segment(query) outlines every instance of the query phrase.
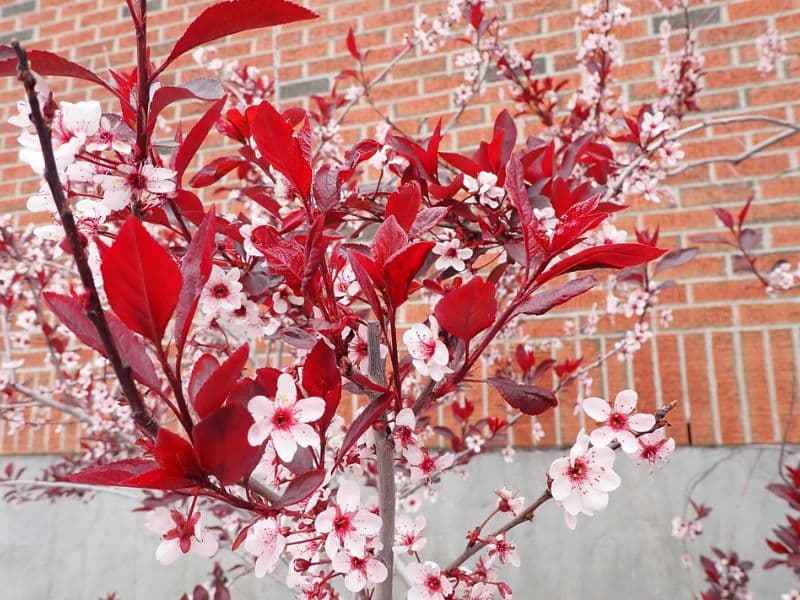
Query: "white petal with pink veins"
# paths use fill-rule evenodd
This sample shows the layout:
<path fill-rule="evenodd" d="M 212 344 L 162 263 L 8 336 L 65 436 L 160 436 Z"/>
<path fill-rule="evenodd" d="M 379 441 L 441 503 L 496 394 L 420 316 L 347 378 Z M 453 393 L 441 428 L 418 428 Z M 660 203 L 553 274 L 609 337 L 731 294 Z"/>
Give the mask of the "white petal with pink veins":
<path fill-rule="evenodd" d="M 612 449 L 605 447 L 599 447 L 597 448 L 592 448 L 589 452 L 592 459 L 597 465 L 599 467 L 603 467 L 610 470 L 613 466 L 616 457 L 614 452 Z"/>
<path fill-rule="evenodd" d="M 342 481 L 338 489 L 336 499 L 338 505 L 343 512 L 352 512 L 358 509 L 360 500 L 360 488 L 355 482 L 346 479 Z"/>
<path fill-rule="evenodd" d="M 638 396 L 636 392 L 632 390 L 623 390 L 617 394 L 614 404 L 614 410 L 622 413 L 629 414 L 635 410 L 637 402 Z"/>
<path fill-rule="evenodd" d="M 615 490 L 621 485 L 621 478 L 614 471 L 608 470 L 603 470 L 598 479 L 597 488 L 603 492 L 610 492 Z"/>
<path fill-rule="evenodd" d="M 321 533 L 325 533 L 330 532 L 333 526 L 333 521 L 336 515 L 335 509 L 331 507 L 326 509 L 317 516 L 314 522 L 314 526 L 317 531 Z"/>
<path fill-rule="evenodd" d="M 257 421 L 252 425 L 251 425 L 248 431 L 248 443 L 252 446 L 257 446 L 264 442 L 269 436 L 272 429 L 271 425 L 263 421 Z"/>
<path fill-rule="evenodd" d="M 326 404 L 323 398 L 314 396 L 302 399 L 295 404 L 294 411 L 298 420 L 304 423 L 311 423 L 321 418 L 325 410 Z"/>
<path fill-rule="evenodd" d="M 291 427 L 290 432 L 299 446 L 305 447 L 316 446 L 319 441 L 319 437 L 312 427 L 309 425 L 302 422 Z"/>
<path fill-rule="evenodd" d="M 374 559 L 370 559 L 367 561 L 366 570 L 367 576 L 369 580 L 375 583 L 379 583 L 385 581 L 388 576 L 388 571 L 385 565 L 381 561 Z"/>
<path fill-rule="evenodd" d="M 165 566 L 173 563 L 181 554 L 179 539 L 169 539 L 161 542 L 156 550 L 155 557 L 160 564 Z"/>
<path fill-rule="evenodd" d="M 569 479 L 565 477 L 559 477 L 552 482 L 551 489 L 551 493 L 555 501 L 563 501 L 572 491 L 572 485 Z"/>
<path fill-rule="evenodd" d="M 566 457 L 563 457 L 556 459 L 552 462 L 548 472 L 549 476 L 554 480 L 561 476 L 566 470 L 570 465 L 569 459 Z"/>
<path fill-rule="evenodd" d="M 291 404 L 295 402 L 297 397 L 297 393 L 296 386 L 292 377 L 288 373 L 283 373 L 278 377 L 277 384 L 276 401 L 278 402 Z"/>
<path fill-rule="evenodd" d="M 617 439 L 620 443 L 620 446 L 623 451 L 628 454 L 632 454 L 638 452 L 639 445 L 635 436 L 629 430 L 622 430 L 617 433 Z"/>
<path fill-rule="evenodd" d="M 609 497 L 607 493 L 593 489 L 586 489 L 582 497 L 582 501 L 585 509 L 587 509 L 592 512 L 596 512 L 605 509 L 607 506 L 609 501 Z"/>
<path fill-rule="evenodd" d="M 382 522 L 380 516 L 366 510 L 359 510 L 353 518 L 353 525 L 362 533 L 369 536 L 377 534 L 379 532 Z"/>
<path fill-rule="evenodd" d="M 628 420 L 628 425 L 633 431 L 640 432 L 646 432 L 653 428 L 656 422 L 655 415 L 643 413 L 638 413 L 631 416 Z"/>
<path fill-rule="evenodd" d="M 274 403 L 264 396 L 255 396 L 248 402 L 247 409 L 256 421 L 261 420 L 271 420 L 272 416 L 274 413 Z"/>
<path fill-rule="evenodd" d="M 412 409 L 410 408 L 404 408 L 397 413 L 395 420 L 396 426 L 403 427 L 407 427 L 413 430 L 416 426 L 416 418 Z"/>
<path fill-rule="evenodd" d="M 285 462 L 288 462 L 292 460 L 297 450 L 297 443 L 295 439 L 289 431 L 274 429 L 271 434 L 271 438 L 276 451 L 281 460 Z"/>
<path fill-rule="evenodd" d="M 366 585 L 366 575 L 359 570 L 355 570 L 348 571 L 344 578 L 345 587 L 352 592 L 360 592 Z"/>
<path fill-rule="evenodd" d="M 603 447 L 608 446 L 615 437 L 615 431 L 609 426 L 601 426 L 590 433 L 590 440 L 593 445 L 597 447 Z"/>
<path fill-rule="evenodd" d="M 603 399 L 596 397 L 591 397 L 583 400 L 582 405 L 584 412 L 591 418 L 598 422 L 603 422 L 607 420 L 611 412 L 610 405 Z"/>

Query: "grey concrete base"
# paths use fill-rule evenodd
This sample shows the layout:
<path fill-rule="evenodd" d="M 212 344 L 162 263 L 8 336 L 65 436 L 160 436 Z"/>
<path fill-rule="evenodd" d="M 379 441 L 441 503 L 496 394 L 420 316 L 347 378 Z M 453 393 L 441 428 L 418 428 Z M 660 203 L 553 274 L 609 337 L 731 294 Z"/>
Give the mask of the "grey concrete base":
<path fill-rule="evenodd" d="M 715 508 L 701 537 L 690 545 L 694 556 L 713 545 L 734 549 L 757 564 L 751 576 L 755 599 L 776 599 L 795 584 L 787 570 L 764 571 L 759 568 L 770 553 L 763 540 L 783 518 L 786 505 L 765 491 L 763 486 L 777 479 L 778 450 L 774 448 L 680 448 L 668 466 L 650 476 L 646 468 L 637 468 L 624 456 L 619 456 L 617 469 L 624 483 L 612 494 L 609 509 L 593 518 L 581 518 L 576 532 L 566 529 L 559 509 L 550 503 L 540 509 L 534 523 L 517 528 L 510 537 L 518 544 L 524 567 L 505 571 L 518 599 L 565 600 L 690 599 L 703 582 L 698 568 L 689 572 L 681 563 L 682 545 L 670 536 L 671 517 L 682 512 L 688 485 L 718 460 L 718 467 L 695 489 L 694 498 Z M 160 567 L 153 558 L 158 539 L 145 528 L 142 514 L 129 512 L 133 501 L 104 493 L 86 505 L 72 500 L 52 504 L 0 505 L 0 597 L 4 600 L 92 600 L 115 590 L 122 600 L 175 599 L 206 578 L 209 562 L 187 555 L 170 567 Z M 462 551 L 465 531 L 484 518 L 495 502 L 492 490 L 506 485 L 531 498 L 541 493 L 545 469 L 560 451 L 517 452 L 515 464 L 505 464 L 496 456 L 478 457 L 468 481 L 451 475 L 440 489 L 438 502 L 422 507 L 428 521 L 428 544 L 423 557 L 445 564 Z M 234 600 L 291 598 L 274 582 L 250 577 L 234 584 Z M 32 467 L 44 459 L 24 459 Z"/>

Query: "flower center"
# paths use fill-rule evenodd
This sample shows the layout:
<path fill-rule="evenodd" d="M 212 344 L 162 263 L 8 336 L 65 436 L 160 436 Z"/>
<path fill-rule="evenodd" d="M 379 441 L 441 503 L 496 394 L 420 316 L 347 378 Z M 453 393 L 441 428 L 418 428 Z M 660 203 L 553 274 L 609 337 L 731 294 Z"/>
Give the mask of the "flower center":
<path fill-rule="evenodd" d="M 343 535 L 352 530 L 352 525 L 351 520 L 349 515 L 345 514 L 340 514 L 335 520 L 333 526 L 337 534 Z"/>
<path fill-rule="evenodd" d="M 138 171 L 135 171 L 127 175 L 127 182 L 129 186 L 133 189 L 140 190 L 144 190 L 147 186 L 147 179 L 144 174 Z"/>
<path fill-rule="evenodd" d="M 587 466 L 585 462 L 582 458 L 578 458 L 568 470 L 568 475 L 571 480 L 575 482 L 581 481 L 585 479 L 587 470 Z"/>
<path fill-rule="evenodd" d="M 439 592 L 442 587 L 441 581 L 438 577 L 434 576 L 428 576 L 426 583 L 426 587 L 432 592 Z"/>
<path fill-rule="evenodd" d="M 618 430 L 626 428 L 628 419 L 626 415 L 621 413 L 615 412 L 610 415 L 608 423 L 614 429 Z"/>
<path fill-rule="evenodd" d="M 286 408 L 277 408 L 273 416 L 273 424 L 276 428 L 281 429 L 288 429 L 293 422 L 294 421 L 292 412 Z"/>
<path fill-rule="evenodd" d="M 213 296 L 221 299 L 229 296 L 229 291 L 226 285 L 222 284 L 217 284 L 212 289 Z"/>

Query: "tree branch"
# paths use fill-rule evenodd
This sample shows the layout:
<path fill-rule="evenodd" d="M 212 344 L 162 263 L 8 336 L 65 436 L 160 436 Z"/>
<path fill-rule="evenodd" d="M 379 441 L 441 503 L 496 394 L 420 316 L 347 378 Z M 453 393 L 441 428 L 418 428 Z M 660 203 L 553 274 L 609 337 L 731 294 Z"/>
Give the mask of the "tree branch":
<path fill-rule="evenodd" d="M 394 542 L 396 490 L 394 472 L 394 448 L 388 427 L 376 433 L 377 483 L 381 527 L 379 537 L 382 546 L 379 556 L 389 572 L 386 580 L 376 586 L 377 600 L 392 600 L 393 568 L 394 556 L 392 547 Z M 384 362 L 381 357 L 380 348 L 380 324 L 376 321 L 368 323 L 368 349 L 369 371 L 370 378 L 381 386 L 385 386 Z"/>

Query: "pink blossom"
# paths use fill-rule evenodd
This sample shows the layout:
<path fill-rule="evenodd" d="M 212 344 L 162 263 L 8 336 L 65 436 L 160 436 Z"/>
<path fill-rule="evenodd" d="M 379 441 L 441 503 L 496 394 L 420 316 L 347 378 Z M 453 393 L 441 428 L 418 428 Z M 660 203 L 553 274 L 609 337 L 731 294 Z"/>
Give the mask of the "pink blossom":
<path fill-rule="evenodd" d="M 415 432 L 416 426 L 416 416 L 411 408 L 404 408 L 398 412 L 395 418 L 395 425 L 393 431 L 394 438 L 400 448 L 404 450 L 417 445 L 417 437 Z"/>
<path fill-rule="evenodd" d="M 500 512 L 510 512 L 515 517 L 520 515 L 524 507 L 524 497 L 518 496 L 517 492 L 503 488 L 500 490 L 495 492 L 498 498 L 497 503 L 497 507 Z"/>
<path fill-rule="evenodd" d="M 665 427 L 662 427 L 652 432 L 645 434 L 639 437 L 637 441 L 638 447 L 634 456 L 638 463 L 648 462 L 654 465 L 658 462 L 667 462 L 675 449 L 675 439 L 666 437 Z"/>
<path fill-rule="evenodd" d="M 427 561 L 423 563 L 412 563 L 408 568 L 411 584 L 407 597 L 408 600 L 443 600 L 451 594 L 453 590 L 453 585 L 441 571 L 440 567 L 435 562 Z"/>
<path fill-rule="evenodd" d="M 295 295 L 287 288 L 283 288 L 272 294 L 274 312 L 279 315 L 286 314 L 291 306 L 303 306 L 304 302 L 304 299 Z"/>
<path fill-rule="evenodd" d="M 551 491 L 553 498 L 565 511 L 565 519 L 569 527 L 574 529 L 577 515 L 582 513 L 591 516 L 596 512 L 605 508 L 608 503 L 608 493 L 618 488 L 621 482 L 619 477 L 612 469 L 615 458 L 614 451 L 606 447 L 589 447 L 590 439 L 582 429 L 568 456 L 557 459 L 551 464 L 548 474 L 552 478 Z"/>
<path fill-rule="evenodd" d="M 595 446 L 607 446 L 616 439 L 619 443 L 623 451 L 629 454 L 636 453 L 639 447 L 636 438 L 636 434 L 649 431 L 655 425 L 656 419 L 652 414 L 635 413 L 638 395 L 634 390 L 623 390 L 616 395 L 613 408 L 603 399 L 596 397 L 591 397 L 584 400 L 582 406 L 587 415 L 596 421 L 601 426 L 591 432 L 590 437 L 591 443 Z"/>
<path fill-rule="evenodd" d="M 368 583 L 381 583 L 388 577 L 388 571 L 385 565 L 379 560 L 371 556 L 363 556 L 353 555 L 344 550 L 340 550 L 332 559 L 331 565 L 336 572 L 345 574 L 344 579 L 345 587 L 352 592 L 359 592 L 365 588 Z"/>
<path fill-rule="evenodd" d="M 235 310 L 241 306 L 244 295 L 242 294 L 243 286 L 239 281 L 241 272 L 238 268 L 233 268 L 226 271 L 214 264 L 208 280 L 202 291 L 199 303 L 204 313 L 211 314 L 217 314 L 222 310 Z"/>
<path fill-rule="evenodd" d="M 379 516 L 365 509 L 360 506 L 360 491 L 358 485 L 350 480 L 343 480 L 338 488 L 335 505 L 330 506 L 317 516 L 314 523 L 315 529 L 322 534 L 326 534 L 325 545 L 325 550 L 329 557 L 335 557 L 342 546 L 351 555 L 364 557 L 367 539 L 378 534 L 382 522 Z"/>
<path fill-rule="evenodd" d="M 162 540 L 156 551 L 155 558 L 161 565 L 170 565 L 182 554 L 192 553 L 209 559 L 218 550 L 218 542 L 201 523 L 201 516 L 200 512 L 194 512 L 188 520 L 178 510 L 170 510 L 160 506 L 147 515 L 147 525 L 150 530 L 161 535 Z"/>
<path fill-rule="evenodd" d="M 368 330 L 366 325 L 360 324 L 355 335 L 351 341 L 348 350 L 348 358 L 354 366 L 356 366 L 363 376 L 367 376 L 369 372 L 368 341 Z M 381 343 L 379 347 L 380 355 L 383 360 L 388 356 L 388 347 Z"/>
<path fill-rule="evenodd" d="M 427 542 L 426 538 L 422 537 L 422 533 L 426 523 L 424 516 L 419 516 L 414 519 L 407 515 L 403 514 L 398 516 L 396 522 L 393 550 L 399 553 L 406 552 L 410 554 L 418 552 L 424 548 Z"/>
<path fill-rule="evenodd" d="M 498 180 L 497 175 L 491 172 L 481 171 L 478 175 L 477 179 L 469 176 L 464 176 L 464 185 L 468 192 L 476 197 L 479 203 L 484 205 L 491 209 L 495 209 L 499 207 L 501 201 L 505 194 L 503 188 L 496 185 Z"/>
<path fill-rule="evenodd" d="M 491 560 L 498 559 L 501 564 L 510 564 L 518 568 L 521 563 L 516 549 L 516 545 L 507 541 L 504 534 L 498 534 L 488 545 L 489 548 L 488 555 Z"/>
<path fill-rule="evenodd" d="M 258 520 L 248 530 L 244 545 L 245 550 L 256 557 L 255 570 L 255 576 L 261 578 L 274 571 L 280 556 L 286 546 L 286 538 L 282 535 L 276 520 L 272 518 Z"/>
<path fill-rule="evenodd" d="M 403 334 L 403 339 L 413 360 L 413 364 L 419 373 L 425 376 L 429 376 L 435 381 L 441 381 L 447 373 L 451 373 L 452 369 L 448 368 L 449 354 L 447 347 L 439 338 L 439 326 L 435 316 L 429 316 L 430 327 L 420 324 L 415 324 Z"/>
<path fill-rule="evenodd" d="M 410 469 L 411 479 L 414 481 L 429 479 L 434 475 L 448 468 L 453 464 L 454 458 L 452 454 L 447 453 L 435 456 L 431 456 L 429 452 L 426 448 L 411 447 L 403 452 Z"/>
<path fill-rule="evenodd" d="M 463 271 L 466 267 L 464 260 L 469 259 L 473 254 L 473 250 L 469 248 L 460 248 L 461 242 L 457 237 L 449 240 L 437 243 L 432 250 L 433 253 L 439 256 L 434 265 L 436 269 L 443 270 L 450 268 L 456 271 Z"/>
<path fill-rule="evenodd" d="M 119 164 L 115 174 L 97 175 L 94 180 L 103 188 L 103 201 L 108 209 L 112 211 L 122 210 L 128 207 L 134 197 L 147 193 L 158 196 L 172 193 L 176 190 L 175 178 L 176 174 L 173 170 L 147 164 L 139 166 L 124 164 Z"/>
<path fill-rule="evenodd" d="M 255 447 L 270 438 L 280 459 L 286 462 L 291 461 L 295 454 L 298 446 L 307 447 L 314 445 L 318 442 L 318 436 L 309 424 L 319 419 L 325 411 L 325 401 L 319 397 L 310 397 L 297 400 L 297 388 L 290 374 L 283 373 L 278 377 L 276 397 L 274 401 L 270 400 L 263 396 L 255 396 L 248 403 L 248 408 L 255 421 L 248 431 L 248 442 Z"/>

